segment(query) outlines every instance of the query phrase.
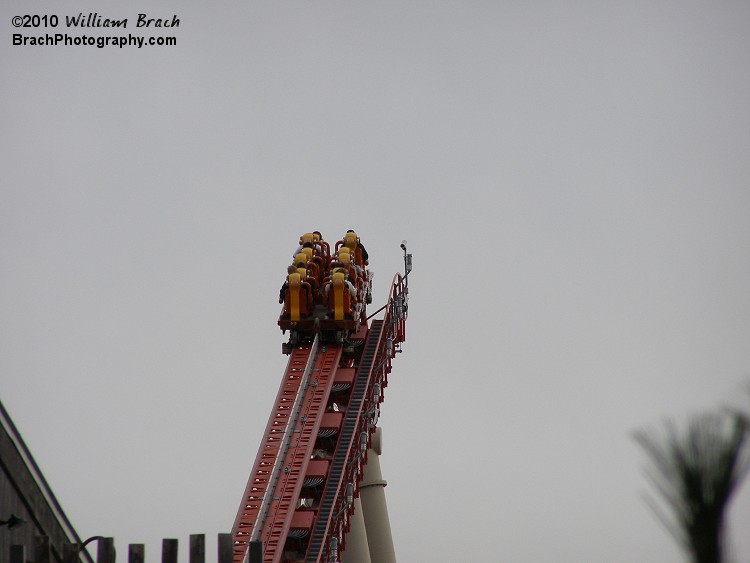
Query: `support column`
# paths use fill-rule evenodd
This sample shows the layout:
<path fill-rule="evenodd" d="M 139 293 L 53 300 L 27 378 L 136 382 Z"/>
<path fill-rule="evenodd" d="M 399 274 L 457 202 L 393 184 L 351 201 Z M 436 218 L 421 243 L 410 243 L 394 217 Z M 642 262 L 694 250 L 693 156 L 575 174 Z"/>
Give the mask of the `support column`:
<path fill-rule="evenodd" d="M 371 563 L 367 534 L 361 501 L 359 497 L 354 500 L 354 512 L 351 517 L 350 522 L 350 528 L 345 537 L 345 548 L 341 553 L 341 563 Z"/>
<path fill-rule="evenodd" d="M 362 480 L 360 484 L 360 495 L 370 554 L 370 560 L 379 563 L 396 563 L 395 551 L 393 543 L 384 490 L 387 483 L 383 480 L 379 461 L 379 457 L 382 451 L 382 430 L 377 428 L 372 437 L 371 448 L 368 452 L 368 461 L 365 467 Z"/>

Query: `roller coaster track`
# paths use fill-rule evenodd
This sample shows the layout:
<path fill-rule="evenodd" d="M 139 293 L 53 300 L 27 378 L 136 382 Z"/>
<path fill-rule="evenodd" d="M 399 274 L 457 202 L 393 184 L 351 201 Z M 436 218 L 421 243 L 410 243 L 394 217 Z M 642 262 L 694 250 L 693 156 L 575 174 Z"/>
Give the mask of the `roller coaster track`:
<path fill-rule="evenodd" d="M 405 322 L 407 315 L 408 290 L 401 275 L 396 275 L 382 320 L 373 320 L 369 327 L 365 324 L 344 342 L 320 342 L 320 335 L 315 335 L 313 341 L 293 348 L 232 529 L 235 563 L 279 563 L 283 562 L 336 563 L 345 547 L 346 535 L 367 456 L 371 433 L 374 432 L 392 360 L 405 336 Z"/>
<path fill-rule="evenodd" d="M 325 538 L 330 537 L 329 529 L 336 520 L 334 516 L 349 508 L 347 500 L 340 498 L 342 481 L 347 477 L 352 478 L 352 469 L 356 464 L 357 478 L 361 478 L 361 456 L 366 452 L 369 435 L 361 427 L 362 409 L 382 329 L 382 321 L 373 321 L 357 374 L 350 402 L 337 444 L 336 452 L 329 471 L 327 483 L 305 559 L 306 563 L 315 563 L 321 560 Z M 334 535 L 332 544 L 327 546 L 329 551 L 336 551 L 338 547 L 338 537 Z M 357 435 L 357 430 L 363 430 L 360 439 Z M 361 443 L 358 451 L 356 442 L 359 438 Z"/>

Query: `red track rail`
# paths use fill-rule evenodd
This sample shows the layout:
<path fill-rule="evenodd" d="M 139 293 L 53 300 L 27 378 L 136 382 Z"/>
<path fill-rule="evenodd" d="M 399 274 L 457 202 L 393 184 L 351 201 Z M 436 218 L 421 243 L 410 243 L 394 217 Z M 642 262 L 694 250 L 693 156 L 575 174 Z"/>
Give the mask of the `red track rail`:
<path fill-rule="evenodd" d="M 264 561 L 278 561 L 281 555 L 279 547 L 283 547 L 305 473 L 312 454 L 312 450 L 341 354 L 341 349 L 337 347 L 324 347 L 321 352 L 316 354 L 306 390 L 301 388 L 304 372 L 312 352 L 312 346 L 307 345 L 295 349 L 291 355 L 271 415 L 233 527 L 234 549 L 234 562 L 240 563 L 245 556 L 250 540 L 256 538 L 263 541 L 265 550 Z M 300 391 L 304 394 L 296 420 L 292 420 L 294 403 Z M 263 502 L 267 492 L 273 495 L 265 508 Z M 256 524 L 262 524 L 262 530 L 254 534 Z M 287 431 L 288 438 L 284 440 L 285 431 L 290 424 L 294 426 Z M 280 455 L 284 456 L 281 465 L 276 463 Z M 274 476 L 274 467 L 280 472 Z"/>
<path fill-rule="evenodd" d="M 276 488 L 260 538 L 264 545 L 264 560 L 274 562 L 279 561 L 288 535 L 305 476 L 313 454 L 313 449 L 320 427 L 330 391 L 341 355 L 341 347 L 323 347 L 322 352 L 318 353 L 308 387 L 305 391 L 301 409 L 297 420 L 293 421 L 294 427 L 289 445 L 282 464 L 282 474 Z"/>
<path fill-rule="evenodd" d="M 259 514 L 265 494 L 271 482 L 272 470 L 281 447 L 282 437 L 287 425 L 294 401 L 298 393 L 304 369 L 311 351 L 310 345 L 295 349 L 290 356 L 285 375 L 283 379 L 262 440 L 252 471 L 249 478 L 233 528 L 234 552 L 234 562 L 241 562 L 247 550 L 252 531 Z"/>

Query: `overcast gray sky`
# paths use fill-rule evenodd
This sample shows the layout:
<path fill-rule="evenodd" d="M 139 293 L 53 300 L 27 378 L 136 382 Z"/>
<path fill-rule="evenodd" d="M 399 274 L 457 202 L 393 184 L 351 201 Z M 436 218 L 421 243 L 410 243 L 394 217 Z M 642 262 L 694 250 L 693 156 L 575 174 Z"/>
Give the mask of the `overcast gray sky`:
<path fill-rule="evenodd" d="M 407 340 L 391 375 L 382 414 L 386 490 L 398 561 L 614 562 L 677 563 L 681 554 L 642 499 L 649 489 L 632 431 L 741 399 L 750 376 L 750 3 L 734 1 L 394 2 L 291 1 L 186 3 L 162 1 L 4 1 L 0 7 L 0 261 L 0 395 L 80 535 L 114 535 L 121 555 L 129 542 L 146 542 L 147 558 L 157 559 L 163 537 L 186 539 L 190 533 L 207 533 L 212 551 L 216 532 L 229 532 L 287 360 L 280 352 L 277 293 L 299 234 L 317 228 L 332 242 L 354 227 L 368 248 L 375 273 L 374 306 L 385 302 L 391 278 L 402 266 L 400 240 L 407 239 L 414 258 Z M 126 34 L 178 38 L 173 47 L 12 46 L 12 33 L 39 35 L 45 30 L 12 27 L 13 15 L 57 14 L 59 34 L 109 36 L 109 30 L 65 29 L 64 16 L 82 13 L 130 21 Z M 750 561 L 750 487 L 746 484 L 732 506 L 729 523 L 738 561 Z M 179 29 L 135 29 L 137 14 L 180 20 Z"/>

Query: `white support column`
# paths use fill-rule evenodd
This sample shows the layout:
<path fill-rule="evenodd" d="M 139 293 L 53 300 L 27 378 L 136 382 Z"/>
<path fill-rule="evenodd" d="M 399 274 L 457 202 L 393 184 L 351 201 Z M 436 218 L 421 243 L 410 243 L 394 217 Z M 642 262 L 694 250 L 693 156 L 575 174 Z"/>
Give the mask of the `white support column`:
<path fill-rule="evenodd" d="M 395 551 L 393 543 L 384 490 L 387 483 L 383 480 L 378 456 L 382 453 L 382 433 L 380 428 L 377 428 L 372 437 L 372 446 L 368 453 L 368 462 L 364 470 L 363 478 L 360 484 L 360 495 L 364 518 L 371 561 L 379 563 L 396 563 Z"/>
<path fill-rule="evenodd" d="M 368 541 L 361 501 L 359 497 L 354 500 L 354 511 L 350 521 L 350 528 L 345 538 L 345 548 L 341 553 L 341 563 L 371 563 Z"/>

